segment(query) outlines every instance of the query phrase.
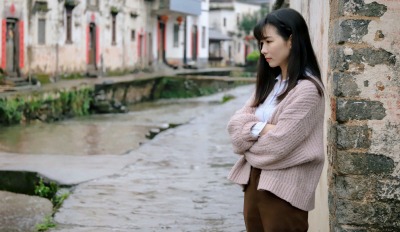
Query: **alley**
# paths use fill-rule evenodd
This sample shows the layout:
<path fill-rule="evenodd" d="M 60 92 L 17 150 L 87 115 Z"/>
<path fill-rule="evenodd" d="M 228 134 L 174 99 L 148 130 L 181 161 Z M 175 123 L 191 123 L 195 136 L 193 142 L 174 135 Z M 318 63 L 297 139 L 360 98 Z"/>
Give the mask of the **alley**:
<path fill-rule="evenodd" d="M 226 178 L 227 173 L 237 158 L 232 152 L 226 130 L 226 123 L 232 113 L 242 105 L 251 91 L 251 85 L 228 91 L 237 98 L 222 105 L 211 105 L 196 113 L 188 124 L 161 133 L 151 141 L 126 155 L 131 157 L 132 162 L 120 171 L 108 176 L 83 183 L 77 186 L 55 217 L 58 227 L 51 231 L 226 231 L 243 231 L 244 227 L 241 212 L 242 193 L 240 187 L 231 184 Z M 210 98 L 220 98 L 222 94 L 217 94 Z"/>

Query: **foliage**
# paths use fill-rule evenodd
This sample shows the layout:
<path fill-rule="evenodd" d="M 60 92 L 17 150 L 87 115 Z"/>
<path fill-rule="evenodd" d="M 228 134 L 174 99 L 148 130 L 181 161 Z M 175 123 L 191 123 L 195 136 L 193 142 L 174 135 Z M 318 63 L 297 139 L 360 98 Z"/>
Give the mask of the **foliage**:
<path fill-rule="evenodd" d="M 242 31 L 247 35 L 251 34 L 251 33 L 258 22 L 263 18 L 269 13 L 269 9 L 267 6 L 263 5 L 259 11 L 252 13 L 248 13 L 243 15 L 238 25 L 238 29 L 241 31 Z"/>
<path fill-rule="evenodd" d="M 64 201 L 64 200 L 68 198 L 70 194 L 71 193 L 67 192 L 59 195 L 55 195 L 52 200 L 53 206 L 55 210 L 59 209 Z"/>
<path fill-rule="evenodd" d="M 222 103 L 225 103 L 235 98 L 235 96 L 228 94 L 226 95 L 224 95 L 222 99 Z"/>
<path fill-rule="evenodd" d="M 256 62 L 258 61 L 260 56 L 260 52 L 258 50 L 254 50 L 254 51 L 248 54 L 246 58 L 246 61 L 251 62 Z"/>
<path fill-rule="evenodd" d="M 65 6 L 70 7 L 76 7 L 74 6 L 78 5 L 79 1 L 77 0 L 65 0 Z"/>
<path fill-rule="evenodd" d="M 59 187 L 56 183 L 52 182 L 48 183 L 44 183 L 43 179 L 41 178 L 36 186 L 34 191 L 36 195 L 51 200 L 51 201 L 53 205 L 53 214 L 59 209 L 64 201 L 64 200 L 68 198 L 70 194 L 69 192 L 66 192 L 59 194 L 56 193 L 59 192 Z M 41 223 L 36 225 L 36 231 L 47 231 L 48 229 L 56 227 L 56 225 L 52 217 L 50 216 L 49 216 L 45 218 L 44 222 Z"/>
<path fill-rule="evenodd" d="M 113 6 L 112 6 L 110 10 L 111 13 L 114 14 L 118 14 L 119 10 L 117 7 Z"/>
<path fill-rule="evenodd" d="M 110 70 L 112 69 L 107 69 L 106 71 L 106 75 L 110 77 L 114 77 L 123 76 L 131 73 L 131 71 L 127 69 L 122 69 L 116 68 L 118 69 Z"/>
<path fill-rule="evenodd" d="M 0 102 L 0 123 L 3 124 L 9 125 L 18 123 L 22 120 L 23 114 L 22 115 L 23 109 L 23 105 L 24 105 L 23 101 L 16 99 L 6 100 L 8 99 L 1 99 Z"/>
<path fill-rule="evenodd" d="M 283 0 L 276 0 L 276 1 L 273 6 L 273 10 L 277 10 L 281 8 L 285 8 L 289 7 L 289 3 L 287 1 Z"/>
<path fill-rule="evenodd" d="M 45 84 L 51 83 L 49 74 L 41 73 L 42 74 L 38 74 L 37 73 L 36 78 L 42 85 Z"/>
<path fill-rule="evenodd" d="M 62 77 L 60 78 L 68 80 L 80 79 L 84 78 L 84 74 L 83 76 L 81 73 L 71 73 L 67 74 L 62 75 Z"/>
<path fill-rule="evenodd" d="M 259 12 L 255 12 L 257 13 L 249 14 L 244 14 L 238 25 L 238 29 L 241 31 L 244 31 L 246 35 L 249 35 L 253 29 L 260 19 L 260 15 Z"/>
<path fill-rule="evenodd" d="M 55 228 L 56 226 L 56 225 L 52 217 L 51 216 L 47 216 L 49 217 L 46 217 L 42 223 L 36 225 L 36 230 L 37 232 L 41 232 L 46 231 L 52 228 Z"/>
<path fill-rule="evenodd" d="M 70 194 L 69 192 L 65 192 L 61 194 L 56 194 L 59 190 L 59 186 L 54 182 L 46 183 L 44 183 L 42 178 L 41 178 L 38 183 L 35 187 L 35 191 L 34 191 L 36 195 L 51 200 L 54 210 L 57 210 L 62 204 L 64 200 L 68 198 Z"/>
<path fill-rule="evenodd" d="M 252 77 L 256 76 L 254 74 L 254 72 L 240 71 L 232 71 L 230 75 L 232 77 Z"/>
<path fill-rule="evenodd" d="M 223 83 L 219 83 L 207 80 L 200 80 L 181 78 L 165 77 L 160 79 L 156 85 L 153 92 L 152 99 L 158 99 L 185 98 L 189 98 L 203 96 L 212 94 L 220 91 L 224 88 Z"/>
<path fill-rule="evenodd" d="M 35 194 L 41 197 L 47 198 L 48 199 L 52 199 L 55 195 L 58 189 L 58 185 L 53 182 L 49 183 L 51 184 L 46 184 L 44 183 L 42 177 L 37 185 L 35 187 Z"/>

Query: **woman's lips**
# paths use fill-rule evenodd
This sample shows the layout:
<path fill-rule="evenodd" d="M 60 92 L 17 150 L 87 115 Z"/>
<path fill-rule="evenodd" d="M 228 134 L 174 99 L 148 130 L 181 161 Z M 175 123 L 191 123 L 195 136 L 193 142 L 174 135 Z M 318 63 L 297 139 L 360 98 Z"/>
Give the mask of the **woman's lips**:
<path fill-rule="evenodd" d="M 269 62 L 271 61 L 271 58 L 266 58 L 266 61 Z"/>

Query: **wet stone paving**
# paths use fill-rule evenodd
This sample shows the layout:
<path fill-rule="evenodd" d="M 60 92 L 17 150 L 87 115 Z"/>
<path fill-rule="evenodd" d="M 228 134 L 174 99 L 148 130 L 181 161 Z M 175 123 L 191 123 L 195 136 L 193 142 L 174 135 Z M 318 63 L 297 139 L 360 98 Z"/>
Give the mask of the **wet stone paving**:
<path fill-rule="evenodd" d="M 207 97 L 198 98 L 198 101 L 209 102 L 221 101 L 223 94 L 233 94 L 236 98 L 223 104 L 204 104 L 185 114 L 189 120 L 182 125 L 164 131 L 135 149 L 125 154 L 118 156 L 131 156 L 131 162 L 121 170 L 110 175 L 85 182 L 77 185 L 72 189 L 72 193 L 55 215 L 55 220 L 59 226 L 49 231 L 65 232 L 70 231 L 78 232 L 95 231 L 118 231 L 122 232 L 135 231 L 189 231 L 198 232 L 209 231 L 236 232 L 245 231 L 242 215 L 242 202 L 243 194 L 240 187 L 229 182 L 226 177 L 231 167 L 238 158 L 232 151 L 226 128 L 230 116 L 243 105 L 252 90 L 252 86 L 244 86 L 222 93 Z M 174 117 L 178 117 L 185 110 L 177 108 L 174 113 Z"/>

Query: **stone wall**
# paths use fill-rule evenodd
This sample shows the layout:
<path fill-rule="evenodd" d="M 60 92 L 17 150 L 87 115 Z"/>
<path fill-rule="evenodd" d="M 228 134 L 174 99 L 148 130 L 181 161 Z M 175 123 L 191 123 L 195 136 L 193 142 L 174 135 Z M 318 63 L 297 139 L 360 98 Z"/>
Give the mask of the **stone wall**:
<path fill-rule="evenodd" d="M 330 195 L 329 199 L 331 231 L 349 232 L 374 231 L 400 231 L 400 77 L 400 25 L 397 21 L 400 17 L 400 2 L 392 0 L 340 0 L 330 2 L 330 35 L 329 50 L 330 62 L 329 79 L 331 100 L 330 130 L 328 137 L 328 146 L 330 186 Z"/>
<path fill-rule="evenodd" d="M 187 77 L 155 77 L 146 79 L 123 81 L 105 81 L 100 84 L 88 84 L 63 88 L 45 89 L 37 91 L 16 93 L 8 93 L 0 94 L 0 125 L 9 125 L 23 123 L 28 123 L 33 121 L 52 122 L 74 117 L 92 114 L 103 113 L 123 113 L 127 111 L 126 105 L 134 104 L 139 102 L 175 98 L 188 98 L 208 95 L 253 82 L 255 79 L 247 78 Z"/>

